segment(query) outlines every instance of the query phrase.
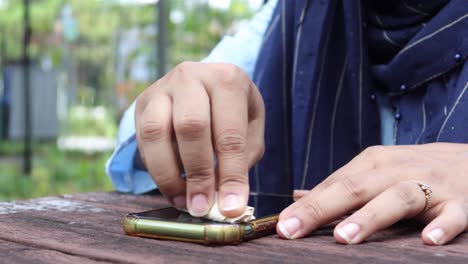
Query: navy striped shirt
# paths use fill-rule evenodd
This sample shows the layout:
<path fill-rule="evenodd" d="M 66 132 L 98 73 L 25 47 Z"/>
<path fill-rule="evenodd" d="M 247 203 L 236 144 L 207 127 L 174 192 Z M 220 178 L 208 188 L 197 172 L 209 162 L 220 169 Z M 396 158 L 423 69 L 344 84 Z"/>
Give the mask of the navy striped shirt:
<path fill-rule="evenodd" d="M 259 215 L 276 213 L 291 203 L 292 189 L 310 189 L 369 146 L 380 144 L 380 123 L 375 94 L 383 94 L 388 97 L 395 112 L 395 144 L 420 144 L 434 142 L 449 142 L 468 143 L 468 63 L 468 0 L 429 0 L 359 1 L 337 0 L 320 1 L 304 0 L 280 0 L 276 8 L 265 36 L 255 69 L 254 80 L 261 92 L 267 109 L 265 142 L 266 148 L 264 158 L 250 172 L 251 193 L 251 204 L 257 208 Z"/>

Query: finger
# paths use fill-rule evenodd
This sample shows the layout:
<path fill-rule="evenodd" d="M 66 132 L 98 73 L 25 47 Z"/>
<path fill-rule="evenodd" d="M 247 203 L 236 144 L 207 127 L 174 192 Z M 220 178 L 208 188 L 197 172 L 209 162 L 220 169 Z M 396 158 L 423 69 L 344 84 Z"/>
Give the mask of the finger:
<path fill-rule="evenodd" d="M 413 217 L 421 213 L 424 209 L 426 201 L 424 194 L 416 183 L 409 181 L 404 181 L 397 184 L 388 189 L 367 204 L 342 222 L 335 228 L 334 237 L 338 243 L 347 244 L 355 244 L 363 241 L 376 232 L 393 224 L 403 219 Z"/>
<path fill-rule="evenodd" d="M 360 173 L 364 173 L 368 171 L 375 170 L 377 167 L 374 161 L 373 154 L 381 152 L 382 146 L 376 146 L 368 148 L 355 157 L 349 162 L 334 172 L 323 181 L 312 189 L 309 194 L 315 196 L 320 194 L 320 193 L 334 184 L 352 175 L 356 175 Z"/>
<path fill-rule="evenodd" d="M 322 182 L 318 185 L 312 189 L 312 194 L 315 195 L 319 193 L 333 184 L 349 176 L 367 171 L 383 168 L 387 168 L 389 164 L 395 164 L 395 159 L 400 159 L 402 155 L 397 155 L 395 152 L 404 150 L 407 146 L 382 146 L 378 145 L 376 146 L 372 146 L 367 148 L 345 165 L 340 168 L 333 173 Z"/>
<path fill-rule="evenodd" d="M 258 90 L 254 84 L 251 85 L 248 98 L 249 102 L 248 113 L 247 145 L 247 153 L 248 167 L 249 169 L 255 165 L 263 156 L 265 148 L 264 145 L 265 116 L 265 109 L 263 101 L 261 96 Z"/>
<path fill-rule="evenodd" d="M 147 105 L 137 113 L 136 118 L 137 140 L 140 152 L 145 161 L 145 165 L 161 193 L 177 208 L 186 208 L 185 183 L 180 176 L 180 172 L 176 155 L 173 148 L 172 139 L 172 135 L 171 100 L 167 95 L 161 92 L 156 92 L 149 101 Z"/>
<path fill-rule="evenodd" d="M 293 199 L 295 203 L 297 201 L 309 193 L 314 196 L 319 194 L 326 189 L 337 182 L 351 175 L 354 175 L 367 170 L 371 170 L 373 166 L 372 166 L 370 162 L 364 162 L 360 159 L 356 158 L 350 162 L 345 165 L 336 171 L 319 184 L 310 190 L 293 190 Z"/>
<path fill-rule="evenodd" d="M 210 126 L 211 122 L 210 113 L 210 101 L 205 89 L 200 82 L 186 80 L 183 82 L 186 88 L 174 89 L 173 94 L 173 110 L 174 126 L 181 160 L 185 170 L 187 186 L 188 206 L 189 212 L 195 216 L 202 216 L 207 214 L 212 205 L 214 200 L 215 184 L 213 151 Z"/>
<path fill-rule="evenodd" d="M 306 235 L 320 226 L 330 222 L 354 209 L 363 205 L 394 184 L 398 171 L 396 169 L 390 170 L 379 169 L 381 170 L 372 170 L 364 174 L 359 173 L 348 177 L 336 182 L 328 188 L 317 194 L 312 191 L 308 193 L 301 199 L 291 205 L 280 214 L 277 230 L 279 235 L 284 238 L 293 239 Z"/>
<path fill-rule="evenodd" d="M 219 76 L 217 82 L 210 85 L 211 89 L 209 90 L 212 107 L 211 111 L 212 117 L 213 140 L 219 167 L 219 202 L 223 214 L 229 217 L 234 217 L 239 215 L 243 212 L 247 202 L 249 193 L 248 176 L 247 137 L 248 115 L 249 108 L 248 101 L 248 95 L 250 87 L 250 81 L 246 75 L 238 68 L 233 66 L 227 66 L 219 70 Z"/>
<path fill-rule="evenodd" d="M 447 243 L 454 239 L 458 235 L 463 232 L 467 229 L 467 213 L 463 208 L 462 203 L 455 201 L 450 201 L 445 204 L 439 216 L 435 218 L 432 222 L 427 225 L 423 231 L 421 236 L 425 244 L 432 245 L 442 245 Z"/>
<path fill-rule="evenodd" d="M 293 200 L 296 201 L 300 199 L 306 195 L 309 191 L 310 190 L 294 190 L 293 193 Z"/>

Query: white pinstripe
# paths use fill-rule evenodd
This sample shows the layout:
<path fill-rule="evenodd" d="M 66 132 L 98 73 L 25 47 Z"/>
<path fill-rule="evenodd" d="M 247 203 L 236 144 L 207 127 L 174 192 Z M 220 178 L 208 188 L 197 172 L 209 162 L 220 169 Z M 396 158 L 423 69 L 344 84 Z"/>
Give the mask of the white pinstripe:
<path fill-rule="evenodd" d="M 363 45 L 362 32 L 362 28 L 360 25 L 358 28 L 360 52 L 359 71 L 359 85 L 358 106 L 358 135 L 359 149 L 362 150 L 362 104 L 363 76 Z M 361 22 L 363 20 L 361 12 L 361 2 L 359 2 L 358 7 L 358 18 L 359 16 Z"/>
<path fill-rule="evenodd" d="M 302 35 L 303 23 L 303 19 L 304 21 L 306 11 L 310 0 L 306 0 L 304 4 L 303 10 L 302 10 L 299 23 L 299 28 L 297 29 L 296 38 L 296 42 L 294 56 L 293 74 L 292 89 L 293 89 L 292 94 L 294 94 L 294 90 L 296 81 L 296 72 L 298 60 L 298 55 L 300 47 L 299 47 Z"/>
<path fill-rule="evenodd" d="M 326 60 L 325 56 L 326 56 L 328 49 L 328 45 L 331 33 L 329 30 L 327 34 L 324 45 L 323 56 L 320 67 L 320 71 L 316 88 L 312 116 L 310 124 L 307 143 L 306 152 L 306 156 L 304 162 L 304 167 L 301 184 L 301 189 L 304 189 L 306 180 L 309 163 L 310 154 L 312 138 L 313 134 L 314 127 L 318 101 L 320 96 L 320 91 L 323 72 L 324 64 Z M 333 28 L 332 24 L 329 28 Z"/>
<path fill-rule="evenodd" d="M 422 104 L 422 108 L 423 122 L 423 126 L 421 131 L 415 143 L 415 144 L 419 144 L 420 139 L 425 131 L 426 127 L 426 115 L 425 104 L 423 100 Z"/>
<path fill-rule="evenodd" d="M 279 197 L 290 198 L 294 196 L 291 194 L 284 194 L 274 193 L 258 192 L 250 192 L 249 195 L 254 196 L 262 196 Z"/>
<path fill-rule="evenodd" d="M 413 43 L 404 47 L 397 55 L 397 56 L 402 54 L 411 48 L 427 40 L 441 32 L 453 26 L 461 21 L 467 17 L 468 17 L 468 13 L 450 23 L 442 27 L 430 34 L 426 35 L 426 36 L 419 39 Z"/>
<path fill-rule="evenodd" d="M 335 97 L 333 110 L 332 114 L 332 118 L 330 132 L 331 130 L 330 141 L 330 145 L 329 152 L 330 150 L 329 159 L 329 172 L 332 173 L 333 167 L 334 151 L 333 153 L 334 145 L 334 138 L 335 122 L 337 109 L 340 96 L 342 88 L 344 78 L 348 62 L 348 55 L 346 55 L 346 56 L 343 67 L 340 77 L 337 92 Z"/>
<path fill-rule="evenodd" d="M 271 24 L 267 30 L 263 38 L 260 50 L 262 50 L 265 44 L 270 37 L 271 34 L 273 30 L 277 25 L 279 21 L 280 17 L 280 16 L 278 13 L 273 20 Z M 265 67 L 263 67 L 259 73 L 257 79 L 257 81 L 261 81 L 263 79 L 263 75 L 265 71 Z"/>
<path fill-rule="evenodd" d="M 269 39 L 271 34 L 276 27 L 279 21 L 280 17 L 279 13 L 278 15 L 276 15 L 272 22 L 270 26 L 267 30 L 263 38 L 261 47 L 262 46 L 263 47 L 268 39 Z M 258 164 L 254 166 L 254 176 L 256 184 L 256 191 L 259 192 L 260 190 L 260 178 L 258 168 Z M 261 81 L 263 77 L 264 72 L 265 72 L 264 68 L 263 68 L 258 77 L 258 81 Z M 254 206 L 258 208 L 258 197 L 254 197 Z"/>
<path fill-rule="evenodd" d="M 265 33 L 262 42 L 262 47 L 265 43 L 269 38 L 273 30 L 279 22 L 280 16 L 278 13 L 274 18 L 270 26 Z"/>
<path fill-rule="evenodd" d="M 443 74 L 447 73 L 453 69 L 456 66 L 464 62 L 461 62 L 456 64 L 452 67 L 447 68 L 437 73 L 432 75 L 425 79 L 413 85 L 412 85 L 410 89 L 414 89 L 414 88 L 419 86 L 430 80 L 434 79 L 440 76 L 443 76 Z"/>
<path fill-rule="evenodd" d="M 254 168 L 255 181 L 256 185 L 255 188 L 257 193 L 260 192 L 260 181 L 258 169 L 258 163 Z M 258 208 L 258 197 L 255 197 L 254 200 L 254 207 L 257 208 Z"/>
<path fill-rule="evenodd" d="M 393 137 L 394 135 L 393 142 L 394 140 L 394 145 L 397 145 L 397 137 L 399 122 L 399 120 L 396 120 L 394 126 L 394 133 Z"/>
<path fill-rule="evenodd" d="M 383 34 L 384 38 L 385 39 L 391 44 L 400 48 L 404 46 L 391 39 L 388 35 L 386 30 L 384 29 L 382 29 Z M 380 26 L 383 27 L 383 24 L 379 16 L 377 15 L 376 14 L 376 19 Z"/>
<path fill-rule="evenodd" d="M 431 15 L 423 11 L 417 9 L 407 4 L 405 0 L 401 0 L 401 1 L 405 7 L 406 8 L 411 11 L 418 14 L 425 16 L 429 16 Z"/>
<path fill-rule="evenodd" d="M 285 17 L 286 4 L 286 0 L 282 0 L 282 33 L 283 55 L 283 92 L 282 96 L 283 102 L 282 101 L 283 111 L 283 119 L 285 123 L 283 127 L 284 137 L 284 141 L 286 148 L 287 157 L 286 158 L 286 169 L 287 167 L 286 177 L 291 177 L 291 156 L 289 140 L 288 135 L 288 126 L 289 120 L 287 108 L 288 108 L 287 95 L 288 92 L 286 80 L 287 68 L 286 61 L 287 57 L 286 50 L 287 52 L 286 45 L 286 26 L 285 22 L 286 16 Z"/>
<path fill-rule="evenodd" d="M 448 83 L 446 77 L 446 75 L 442 75 L 442 78 L 446 89 L 450 88 L 448 87 Z"/>
<path fill-rule="evenodd" d="M 467 82 L 464 87 L 463 89 L 457 98 L 449 113 L 446 117 L 438 133 L 436 138 L 436 142 L 440 140 L 439 139 L 442 133 L 443 132 L 448 121 L 455 110 L 459 103 L 459 102 L 465 93 L 468 87 L 468 82 Z"/>
<path fill-rule="evenodd" d="M 273 19 L 270 25 L 264 34 L 261 46 L 262 47 L 260 50 L 264 47 L 265 43 L 269 40 L 270 36 L 275 28 L 276 28 L 280 19 L 280 15 L 278 13 Z M 260 192 L 260 178 L 259 173 L 258 164 L 254 166 L 254 176 L 256 185 L 256 189 L 257 193 Z M 259 74 L 257 79 L 260 81 L 263 79 L 263 75 L 265 71 L 264 67 L 261 72 Z M 259 197 L 255 196 L 254 201 L 254 207 L 258 207 L 258 198 Z"/>

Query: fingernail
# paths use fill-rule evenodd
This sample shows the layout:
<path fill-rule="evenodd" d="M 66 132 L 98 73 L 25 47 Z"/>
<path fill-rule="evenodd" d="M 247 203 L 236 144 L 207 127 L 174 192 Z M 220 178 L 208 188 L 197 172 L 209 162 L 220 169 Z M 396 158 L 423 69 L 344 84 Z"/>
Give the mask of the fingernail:
<path fill-rule="evenodd" d="M 191 215 L 198 217 L 203 216 L 207 214 L 209 209 L 208 206 L 208 200 L 206 195 L 204 194 L 197 194 L 193 196 L 192 197 L 191 203 L 191 207 L 189 210 Z"/>
<path fill-rule="evenodd" d="M 439 245 L 441 244 L 441 241 L 444 235 L 444 231 L 440 228 L 435 228 L 427 234 L 427 236 L 434 244 Z"/>
<path fill-rule="evenodd" d="M 172 199 L 172 203 L 174 207 L 184 209 L 182 208 L 186 208 L 186 199 L 185 195 L 179 195 Z"/>
<path fill-rule="evenodd" d="M 241 205 L 241 201 L 237 195 L 233 194 L 229 194 L 225 196 L 222 202 L 222 207 L 223 211 L 231 211 L 236 209 L 240 207 Z"/>
<path fill-rule="evenodd" d="M 307 194 L 309 191 L 310 190 L 298 189 L 294 189 L 293 192 L 293 194 L 300 195 L 302 194 L 303 195 Z"/>
<path fill-rule="evenodd" d="M 338 229 L 337 230 L 337 234 L 342 238 L 349 244 L 353 239 L 359 232 L 360 230 L 360 226 L 357 224 L 353 223 L 349 223 Z"/>
<path fill-rule="evenodd" d="M 299 190 L 297 189 L 293 191 L 293 200 L 296 201 L 298 200 L 307 194 L 309 192 L 306 190 Z"/>
<path fill-rule="evenodd" d="M 286 220 L 285 220 L 278 223 L 278 228 L 285 238 L 289 239 L 293 239 L 295 238 L 295 234 L 299 231 L 301 225 L 300 221 L 296 218 L 291 218 Z"/>

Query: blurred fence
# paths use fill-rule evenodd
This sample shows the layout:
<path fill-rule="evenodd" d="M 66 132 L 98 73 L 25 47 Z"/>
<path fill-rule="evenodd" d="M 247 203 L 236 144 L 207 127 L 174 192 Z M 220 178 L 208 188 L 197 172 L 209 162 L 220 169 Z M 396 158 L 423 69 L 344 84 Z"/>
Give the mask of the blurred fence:
<path fill-rule="evenodd" d="M 57 80 L 55 71 L 51 70 L 48 71 L 37 65 L 32 65 L 30 69 L 31 74 L 30 83 L 31 120 L 31 134 L 34 139 L 55 139 L 58 135 L 57 98 Z M 8 127 L 8 139 L 18 140 L 23 138 L 25 134 L 25 124 L 24 117 L 25 103 L 23 89 L 23 72 L 21 64 L 9 64 L 4 67 L 4 91 L 9 91 L 10 102 L 4 101 L 9 110 L 8 122 L 2 119 L 2 123 Z"/>

